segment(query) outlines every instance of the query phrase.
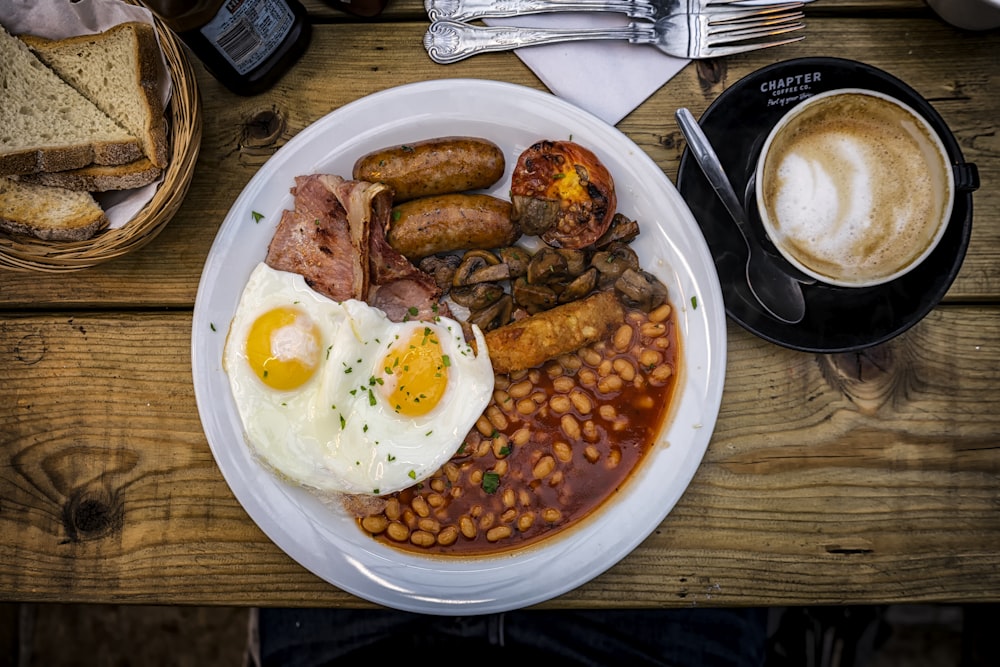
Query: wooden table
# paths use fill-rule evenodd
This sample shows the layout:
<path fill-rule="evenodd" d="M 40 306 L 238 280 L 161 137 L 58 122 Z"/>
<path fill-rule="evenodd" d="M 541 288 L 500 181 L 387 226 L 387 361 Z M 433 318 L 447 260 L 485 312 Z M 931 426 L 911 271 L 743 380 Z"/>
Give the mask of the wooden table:
<path fill-rule="evenodd" d="M 808 39 L 792 46 L 690 65 L 618 125 L 674 179 L 683 145 L 672 111 L 684 105 L 698 115 L 730 84 L 765 65 L 795 57 L 821 55 L 858 59 L 896 74 L 929 99 L 953 129 L 968 161 L 978 164 L 983 186 L 976 194 L 972 242 L 963 266 L 944 302 L 904 335 L 863 353 L 824 355 L 795 352 L 763 341 L 730 323 L 727 382 L 717 427 L 702 465 L 685 495 L 657 531 L 610 571 L 544 606 L 568 608 L 1000 601 L 1000 190 L 1000 31 L 967 34 L 939 22 L 920 0 L 821 0 L 808 7 Z M 398 0 L 374 22 L 350 18 L 309 1 L 317 25 L 309 52 L 275 89 L 252 99 L 230 95 L 197 65 L 204 109 L 204 136 L 194 180 L 183 206 L 161 235 L 142 250 L 84 272 L 54 275 L 0 271 L 0 598 L 9 601 L 113 602 L 179 604 L 367 606 L 309 573 L 268 540 L 237 503 L 213 460 L 195 407 L 189 349 L 195 292 L 209 247 L 230 205 L 253 174 L 280 146 L 319 117 L 359 97 L 407 82 L 458 77 L 497 79 L 545 90 L 514 54 L 490 54 L 443 67 L 429 61 L 420 43 L 428 22 L 417 0 Z"/>

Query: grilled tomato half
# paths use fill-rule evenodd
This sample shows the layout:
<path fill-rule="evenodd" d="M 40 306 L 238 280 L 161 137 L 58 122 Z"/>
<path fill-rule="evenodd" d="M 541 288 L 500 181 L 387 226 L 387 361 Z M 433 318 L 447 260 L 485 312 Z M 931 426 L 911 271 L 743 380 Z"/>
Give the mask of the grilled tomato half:
<path fill-rule="evenodd" d="M 512 220 L 519 223 L 522 233 L 539 236 L 550 246 L 577 249 L 591 245 L 608 229 L 616 209 L 617 202 L 613 179 L 608 171 L 592 151 L 573 142 L 543 140 L 529 147 L 520 155 L 513 171 L 511 188 Z"/>

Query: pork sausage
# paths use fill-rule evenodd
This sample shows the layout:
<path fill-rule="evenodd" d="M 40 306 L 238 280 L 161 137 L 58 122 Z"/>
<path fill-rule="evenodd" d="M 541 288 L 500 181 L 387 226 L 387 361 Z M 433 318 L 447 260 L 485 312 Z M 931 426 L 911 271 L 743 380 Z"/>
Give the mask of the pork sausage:
<path fill-rule="evenodd" d="M 494 143 L 484 139 L 472 137 L 441 137 L 382 149 L 363 156 L 356 161 L 353 170 L 353 179 L 384 183 L 394 190 L 394 202 L 403 202 L 416 198 L 492 187 L 503 175 L 506 165 L 503 151 Z"/>
<path fill-rule="evenodd" d="M 520 236 L 519 228 L 511 219 L 511 206 L 508 201 L 484 194 L 445 194 L 408 201 L 393 207 L 387 237 L 389 244 L 398 252 L 413 262 L 434 254 L 457 250 L 490 249 L 513 244 Z"/>

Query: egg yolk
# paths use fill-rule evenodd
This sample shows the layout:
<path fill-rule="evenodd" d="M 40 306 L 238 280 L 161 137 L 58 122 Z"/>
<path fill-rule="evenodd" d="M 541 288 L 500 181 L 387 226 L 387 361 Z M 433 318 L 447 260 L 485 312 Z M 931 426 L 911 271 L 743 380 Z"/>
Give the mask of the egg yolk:
<path fill-rule="evenodd" d="M 390 408 L 399 414 L 409 417 L 419 417 L 427 414 L 439 403 L 447 388 L 450 359 L 444 355 L 436 332 L 429 327 L 415 329 L 408 340 L 400 340 L 392 347 L 383 360 L 381 391 Z"/>
<path fill-rule="evenodd" d="M 264 313 L 253 322 L 246 340 L 246 353 L 249 364 L 258 377 L 268 386 L 277 390 L 290 390 L 299 387 L 311 378 L 320 362 L 321 336 L 318 327 L 304 312 L 292 307 L 278 307 Z"/>

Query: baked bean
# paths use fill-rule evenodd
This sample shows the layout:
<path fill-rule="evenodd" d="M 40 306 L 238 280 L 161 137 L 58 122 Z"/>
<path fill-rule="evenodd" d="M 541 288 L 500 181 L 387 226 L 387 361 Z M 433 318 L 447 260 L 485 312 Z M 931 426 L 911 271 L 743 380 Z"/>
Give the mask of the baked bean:
<path fill-rule="evenodd" d="M 534 513 L 530 512 L 526 512 L 518 517 L 517 522 L 517 529 L 522 532 L 529 530 L 534 523 L 535 517 Z"/>
<path fill-rule="evenodd" d="M 562 416 L 560 423 L 562 431 L 566 436 L 572 440 L 576 440 L 580 439 L 581 435 L 580 427 L 578 421 L 571 415 L 567 414 Z"/>
<path fill-rule="evenodd" d="M 390 522 L 385 531 L 385 534 L 391 539 L 398 542 L 403 542 L 408 539 L 410 532 L 409 528 L 405 525 L 397 521 Z"/>
<path fill-rule="evenodd" d="M 502 500 L 504 507 L 510 508 L 514 506 L 516 502 L 516 494 L 514 490 L 509 488 L 503 492 Z"/>
<path fill-rule="evenodd" d="M 504 524 L 508 524 L 512 522 L 516 518 L 517 514 L 517 509 L 510 508 L 502 513 L 500 517 L 500 521 Z"/>
<path fill-rule="evenodd" d="M 460 498 L 464 493 L 464 487 L 460 486 L 454 486 L 450 491 L 451 497 L 455 499 Z"/>
<path fill-rule="evenodd" d="M 596 442 L 600 440 L 600 432 L 592 420 L 589 419 L 583 422 L 582 427 L 583 438 L 589 442 Z"/>
<path fill-rule="evenodd" d="M 444 480 L 439 477 L 436 477 L 430 480 L 429 485 L 431 489 L 438 493 L 443 492 L 446 488 L 446 484 Z"/>
<path fill-rule="evenodd" d="M 664 336 L 657 338 L 653 341 L 654 346 L 660 349 L 667 349 L 670 345 L 670 341 L 669 337 Z"/>
<path fill-rule="evenodd" d="M 411 508 L 421 517 L 427 517 L 430 513 L 430 509 L 424 497 L 419 495 L 415 495 L 411 502 Z"/>
<path fill-rule="evenodd" d="M 620 448 L 616 447 L 610 448 L 606 462 L 607 467 L 611 468 L 615 468 L 620 464 L 622 455 Z"/>
<path fill-rule="evenodd" d="M 410 541 L 417 546 L 426 547 L 432 546 L 435 543 L 436 539 L 434 535 L 428 532 L 420 530 L 416 530 L 410 536 Z"/>
<path fill-rule="evenodd" d="M 548 397 L 546 393 L 542 391 L 535 391 L 531 396 L 531 400 L 537 405 L 541 405 L 547 403 Z"/>
<path fill-rule="evenodd" d="M 510 452 L 510 445 L 507 436 L 502 433 L 492 440 L 491 448 L 494 456 L 499 459 L 507 456 Z"/>
<path fill-rule="evenodd" d="M 364 529 L 373 534 L 379 534 L 385 531 L 389 524 L 389 521 L 384 514 L 377 514 L 375 515 L 370 515 L 363 518 L 361 524 Z"/>
<path fill-rule="evenodd" d="M 597 387 L 598 391 L 605 394 L 615 393 L 621 390 L 624 385 L 622 378 L 616 375 L 609 375 L 600 380 Z"/>
<path fill-rule="evenodd" d="M 491 471 L 502 477 L 507 473 L 509 465 L 507 459 L 497 460 Z"/>
<path fill-rule="evenodd" d="M 612 373 L 613 369 L 613 362 L 609 359 L 604 359 L 598 366 L 597 370 L 598 376 L 602 378 L 606 377 Z"/>
<path fill-rule="evenodd" d="M 408 507 L 403 509 L 401 518 L 401 522 L 405 524 L 408 528 L 412 529 L 416 526 L 417 518 L 416 514 L 412 509 Z"/>
<path fill-rule="evenodd" d="M 522 427 L 513 433 L 509 441 L 515 446 L 523 446 L 527 444 L 530 438 L 530 430 L 526 427 Z"/>
<path fill-rule="evenodd" d="M 656 323 L 664 322 L 670 315 L 672 311 L 671 304 L 665 303 L 650 312 L 648 316 L 649 321 Z"/>
<path fill-rule="evenodd" d="M 494 391 L 493 399 L 495 403 L 503 409 L 508 409 L 512 403 L 512 398 L 508 392 L 501 390 Z"/>
<path fill-rule="evenodd" d="M 558 509 L 552 508 L 546 508 L 541 514 L 542 519 L 548 523 L 555 523 L 561 520 L 562 514 Z"/>
<path fill-rule="evenodd" d="M 555 459 L 551 456 L 545 455 L 535 465 L 532 470 L 532 474 L 535 479 L 542 479 L 551 474 L 555 467 Z"/>
<path fill-rule="evenodd" d="M 545 366 L 545 371 L 547 376 L 552 379 L 556 378 L 562 375 L 564 371 L 562 365 L 557 362 L 551 362 Z"/>
<path fill-rule="evenodd" d="M 559 362 L 567 372 L 571 374 L 574 373 L 581 368 L 583 362 L 577 355 L 564 355 L 559 358 Z"/>
<path fill-rule="evenodd" d="M 655 405 L 655 401 L 651 396 L 647 395 L 641 395 L 634 401 L 634 405 L 638 408 L 642 410 L 647 410 L 653 408 Z"/>
<path fill-rule="evenodd" d="M 568 395 L 575 409 L 582 415 L 590 414 L 593 408 L 593 403 L 587 394 L 579 390 L 574 390 Z"/>
<path fill-rule="evenodd" d="M 473 485 L 477 486 L 481 485 L 483 478 L 483 471 L 478 469 L 473 471 L 469 476 L 469 480 Z"/>
<path fill-rule="evenodd" d="M 532 385 L 537 386 L 539 385 L 541 378 L 541 372 L 537 369 L 530 369 L 528 372 L 528 379 Z"/>
<path fill-rule="evenodd" d="M 526 380 L 512 385 L 508 389 L 508 394 L 512 397 L 516 399 L 527 397 L 532 392 L 533 388 L 532 384 Z"/>
<path fill-rule="evenodd" d="M 600 459 L 600 453 L 597 447 L 592 445 L 588 445 L 584 450 L 584 456 L 590 463 L 594 463 Z"/>
<path fill-rule="evenodd" d="M 441 528 L 439 522 L 432 518 L 424 518 L 419 520 L 418 525 L 419 530 L 435 534 L 439 533 Z"/>
<path fill-rule="evenodd" d="M 561 376 L 553 381 L 553 389 L 560 393 L 569 393 L 575 386 L 575 382 L 573 378 L 566 376 Z"/>
<path fill-rule="evenodd" d="M 510 537 L 513 531 L 509 526 L 503 525 L 505 526 L 498 526 L 491 529 L 486 533 L 486 537 L 489 542 L 496 542 L 506 538 Z"/>
<path fill-rule="evenodd" d="M 458 481 L 459 473 L 459 468 L 454 463 L 448 462 L 443 465 L 443 470 L 448 480 L 453 484 Z"/>
<path fill-rule="evenodd" d="M 498 374 L 494 376 L 494 390 L 506 390 L 511 384 L 509 376 L 505 375 L 500 375 Z"/>
<path fill-rule="evenodd" d="M 654 369 L 650 374 L 650 380 L 661 384 L 667 382 L 673 373 L 672 367 L 668 364 L 661 364 Z"/>
<path fill-rule="evenodd" d="M 493 440 L 484 440 L 477 445 L 476 446 L 476 456 L 485 456 L 490 453 L 493 449 Z"/>
<path fill-rule="evenodd" d="M 649 322 L 640 326 L 640 334 L 645 337 L 651 339 L 663 336 L 666 332 L 666 326 L 661 322 Z"/>
<path fill-rule="evenodd" d="M 518 500 L 521 506 L 530 506 L 532 499 L 530 492 L 526 489 L 523 488 L 518 491 Z"/>
<path fill-rule="evenodd" d="M 581 357 L 584 362 L 590 366 L 595 367 L 599 365 L 603 359 L 603 356 L 595 350 L 591 348 L 584 348 L 581 352 Z"/>
<path fill-rule="evenodd" d="M 529 398 L 523 398 L 516 403 L 516 408 L 517 412 L 523 415 L 531 415 L 537 408 L 536 404 Z"/>
<path fill-rule="evenodd" d="M 396 497 L 392 497 L 387 500 L 384 512 L 385 515 L 389 520 L 394 521 L 399 519 L 401 515 L 401 506 L 399 501 Z"/>
<path fill-rule="evenodd" d="M 563 441 L 556 441 L 553 445 L 553 451 L 557 459 L 563 463 L 567 463 L 572 460 L 572 449 L 569 444 Z"/>
<path fill-rule="evenodd" d="M 426 498 L 427 504 L 433 508 L 437 509 L 445 505 L 445 499 L 440 493 L 434 492 L 436 493 L 429 493 Z"/>
<path fill-rule="evenodd" d="M 632 341 L 633 333 L 633 329 L 631 325 L 627 324 L 622 324 L 615 333 L 613 339 L 613 345 L 616 350 L 620 352 L 624 352 L 629 349 Z"/>
<path fill-rule="evenodd" d="M 645 321 L 647 317 L 645 313 L 638 311 L 629 311 L 626 315 L 626 321 L 633 324 L 639 324 Z"/>
<path fill-rule="evenodd" d="M 562 470 L 558 470 L 553 473 L 549 479 L 549 486 L 555 487 L 562 483 L 564 478 L 564 474 Z"/>
<path fill-rule="evenodd" d="M 486 415 L 481 415 L 477 420 L 475 425 L 478 432 L 485 437 L 490 437 L 494 431 L 494 426 L 489 420 Z"/>
<path fill-rule="evenodd" d="M 492 405 L 487 408 L 486 413 L 490 422 L 496 431 L 501 431 L 507 428 L 508 424 L 507 418 L 497 406 Z"/>
<path fill-rule="evenodd" d="M 438 533 L 436 539 L 438 544 L 442 546 L 449 546 L 455 543 L 457 540 L 459 533 L 458 529 L 452 525 L 444 528 Z"/>
<path fill-rule="evenodd" d="M 549 399 L 549 405 L 552 410 L 558 414 L 563 414 L 569 412 L 572 408 L 572 404 L 568 396 L 564 394 L 558 394 Z"/>
<path fill-rule="evenodd" d="M 462 516 L 459 520 L 459 530 L 461 531 L 462 535 L 469 539 L 475 538 L 478 532 L 474 521 L 469 516 Z"/>
<path fill-rule="evenodd" d="M 651 370 L 661 363 L 663 359 L 663 355 L 658 351 L 653 349 L 645 348 L 639 355 L 639 362 L 642 367 L 648 370 Z"/>
<path fill-rule="evenodd" d="M 479 528 L 483 530 L 487 530 L 495 524 L 496 520 L 496 516 L 494 512 L 487 512 L 480 517 L 478 522 Z"/>
<path fill-rule="evenodd" d="M 617 412 L 614 406 L 609 404 L 602 404 L 598 410 L 598 414 L 604 419 L 609 421 L 613 421 L 617 415 Z"/>
<path fill-rule="evenodd" d="M 581 385 L 589 387 L 595 386 L 598 380 L 596 372 L 590 369 L 582 369 L 578 375 Z"/>
<path fill-rule="evenodd" d="M 625 383 L 630 382 L 634 379 L 636 371 L 635 366 L 629 360 L 622 358 L 614 359 L 613 368 L 618 375 Z"/>
<path fill-rule="evenodd" d="M 469 513 L 471 517 L 475 519 L 481 516 L 483 509 L 482 505 L 477 504 L 471 508 Z"/>
<path fill-rule="evenodd" d="M 619 417 L 615 421 L 611 426 L 611 430 L 614 432 L 621 432 L 627 429 L 629 424 L 627 418 Z"/>

